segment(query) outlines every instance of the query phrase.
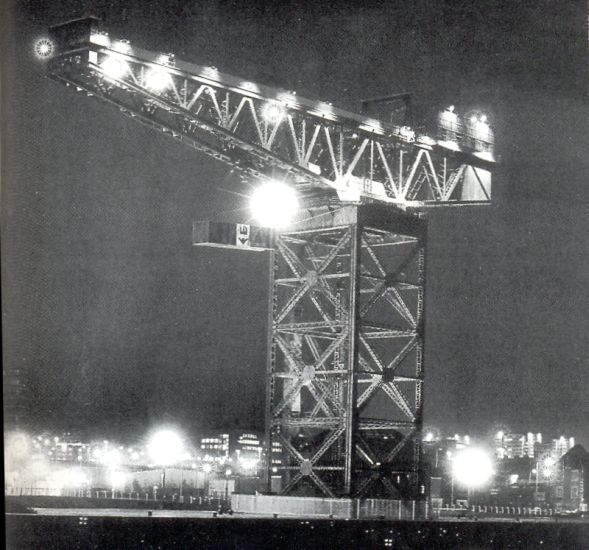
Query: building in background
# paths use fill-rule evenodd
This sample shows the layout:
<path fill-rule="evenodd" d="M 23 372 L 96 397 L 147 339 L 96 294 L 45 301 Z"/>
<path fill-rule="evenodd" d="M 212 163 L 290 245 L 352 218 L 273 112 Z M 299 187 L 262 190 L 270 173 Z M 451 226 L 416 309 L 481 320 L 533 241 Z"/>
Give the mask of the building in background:
<path fill-rule="evenodd" d="M 207 461 L 218 461 L 225 462 L 229 457 L 230 452 L 229 449 L 229 445 L 230 439 L 229 434 L 223 433 L 217 435 L 204 437 L 200 441 L 200 451 L 203 459 Z"/>
<path fill-rule="evenodd" d="M 262 453 L 263 447 L 261 439 L 255 434 L 251 433 L 243 433 L 237 437 L 235 452 L 235 457 L 240 468 L 246 473 L 255 473 L 261 464 Z"/>
<path fill-rule="evenodd" d="M 587 492 L 589 485 L 589 453 L 580 445 L 575 445 L 565 454 L 560 459 L 556 476 L 553 486 L 552 500 L 556 509 L 562 510 L 587 511 Z"/>

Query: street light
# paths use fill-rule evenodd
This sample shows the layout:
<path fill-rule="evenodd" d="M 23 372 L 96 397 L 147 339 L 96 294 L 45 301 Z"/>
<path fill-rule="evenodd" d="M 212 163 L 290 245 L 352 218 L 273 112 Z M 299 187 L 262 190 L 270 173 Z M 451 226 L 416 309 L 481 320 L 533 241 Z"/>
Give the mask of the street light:
<path fill-rule="evenodd" d="M 535 494 L 537 497 L 539 486 L 539 481 L 540 473 L 541 471 L 544 478 L 550 478 L 552 474 L 552 469 L 556 461 L 552 456 L 547 456 L 542 462 L 539 460 L 536 461 L 536 468 L 531 471 L 535 474 Z"/>
<path fill-rule="evenodd" d="M 469 447 L 459 452 L 453 457 L 452 464 L 452 487 L 454 483 L 454 477 L 458 482 L 467 487 L 470 495 L 478 488 L 486 484 L 490 479 L 494 472 L 493 461 L 487 452 L 482 449 Z"/>
<path fill-rule="evenodd" d="M 147 447 L 149 455 L 154 464 L 162 468 L 162 501 L 165 497 L 166 467 L 177 463 L 180 459 L 184 450 L 184 443 L 181 436 L 173 430 L 169 429 L 163 429 L 154 433 L 151 438 Z"/>

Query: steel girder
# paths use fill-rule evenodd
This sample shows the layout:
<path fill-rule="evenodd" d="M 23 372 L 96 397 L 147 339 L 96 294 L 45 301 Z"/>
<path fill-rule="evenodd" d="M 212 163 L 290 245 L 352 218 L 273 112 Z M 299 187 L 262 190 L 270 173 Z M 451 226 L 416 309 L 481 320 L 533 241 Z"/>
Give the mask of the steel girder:
<path fill-rule="evenodd" d="M 257 84 L 219 72 L 216 68 L 194 65 L 121 43 L 98 31 L 94 20 L 81 20 L 53 28 L 58 54 L 49 64 L 49 76 L 114 106 L 124 114 L 160 130 L 202 152 L 238 168 L 243 175 L 256 178 L 286 177 L 296 185 L 300 194 L 310 199 L 320 196 L 322 203 L 331 196 L 344 201 L 360 202 L 378 200 L 395 204 L 402 208 L 481 203 L 490 202 L 490 170 L 493 164 L 492 143 L 468 134 L 444 131 L 439 140 L 417 136 L 413 131 L 333 107 L 331 104 L 302 98 L 294 93 Z M 159 79 L 159 86 L 150 85 L 154 71 Z M 112 63 L 119 68 L 113 76 Z"/>
<path fill-rule="evenodd" d="M 370 210 L 359 217 L 350 206 L 353 216 L 346 223 L 317 228 L 289 231 L 278 236 L 273 268 L 272 335 L 268 374 L 267 442 L 269 451 L 276 441 L 283 447 L 282 464 L 274 475 L 281 475 L 283 494 L 318 494 L 326 496 L 414 497 L 418 493 L 420 440 L 422 410 L 426 222 L 419 220 L 388 219 L 385 224 Z"/>

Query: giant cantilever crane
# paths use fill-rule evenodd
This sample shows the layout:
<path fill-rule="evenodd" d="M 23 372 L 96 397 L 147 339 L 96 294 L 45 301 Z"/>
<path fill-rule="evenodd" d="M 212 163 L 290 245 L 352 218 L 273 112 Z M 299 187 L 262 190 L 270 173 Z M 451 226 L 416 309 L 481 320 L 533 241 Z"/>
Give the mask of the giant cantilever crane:
<path fill-rule="evenodd" d="M 216 68 L 195 65 L 141 49 L 101 32 L 96 19 L 88 18 L 51 28 L 52 43 L 44 44 L 42 53 L 54 53 L 48 64 L 48 76 L 118 108 L 123 113 L 164 132 L 194 148 L 238 169 L 245 178 L 257 181 L 279 178 L 294 188 L 300 205 L 298 218 L 281 231 L 267 232 L 245 226 L 204 223 L 195 225 L 194 244 L 237 245 L 240 241 L 253 247 L 272 249 L 270 324 L 268 342 L 266 427 L 267 431 L 267 481 L 279 476 L 281 494 L 338 496 L 414 498 L 423 492 L 419 463 L 423 398 L 424 307 L 426 223 L 422 212 L 432 207 L 490 203 L 491 173 L 493 165 L 492 134 L 484 119 L 474 116 L 463 123 L 451 108 L 441 113 L 436 138 L 417 135 L 409 127 L 398 127 L 279 89 L 267 87 L 219 72 Z"/>

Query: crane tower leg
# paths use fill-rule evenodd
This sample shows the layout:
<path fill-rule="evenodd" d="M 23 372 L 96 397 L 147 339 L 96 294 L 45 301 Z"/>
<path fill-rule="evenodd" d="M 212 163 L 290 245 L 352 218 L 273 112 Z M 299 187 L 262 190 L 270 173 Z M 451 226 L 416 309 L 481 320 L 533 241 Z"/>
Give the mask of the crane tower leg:
<path fill-rule="evenodd" d="M 413 498 L 419 495 L 421 482 L 419 465 L 422 413 L 426 225 L 423 219 L 374 205 L 362 205 L 322 211 L 290 230 L 277 235 L 271 273 L 272 289 L 267 380 L 267 407 L 268 481 L 280 494 L 334 497 Z"/>

